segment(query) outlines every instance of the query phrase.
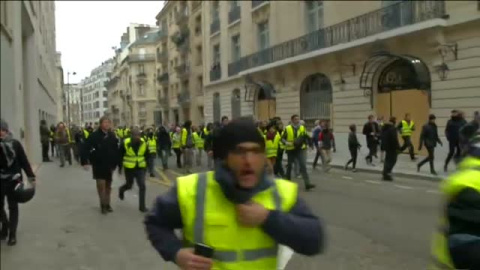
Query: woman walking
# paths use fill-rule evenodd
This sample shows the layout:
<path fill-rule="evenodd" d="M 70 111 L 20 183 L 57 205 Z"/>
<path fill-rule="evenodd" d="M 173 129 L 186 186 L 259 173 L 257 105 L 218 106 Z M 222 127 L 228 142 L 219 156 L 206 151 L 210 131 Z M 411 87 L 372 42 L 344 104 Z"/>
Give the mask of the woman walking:
<path fill-rule="evenodd" d="M 175 131 L 176 132 L 172 133 L 172 147 L 176 155 L 176 158 L 177 168 L 180 169 L 182 168 L 181 158 L 182 152 L 181 147 L 182 131 L 180 127 L 176 127 Z"/>
<path fill-rule="evenodd" d="M 24 150 L 20 142 L 12 138 L 7 123 L 2 119 L 0 122 L 0 186 L 1 184 L 0 195 L 1 227 L 0 236 L 1 240 L 5 240 L 8 236 L 8 245 L 11 246 L 15 245 L 17 241 L 16 234 L 19 217 L 19 210 L 18 203 L 15 198 L 15 188 L 18 183 L 22 181 L 22 170 L 23 170 L 32 184 L 35 184 L 35 176 L 32 170 Z M 5 209 L 5 198 L 7 198 L 9 213 L 8 217 Z"/>
<path fill-rule="evenodd" d="M 118 164 L 120 159 L 119 157 L 118 140 L 115 134 L 110 130 L 111 123 L 110 119 L 105 116 L 99 119 L 100 124 L 99 128 L 92 133 L 84 143 L 84 150 L 80 152 L 82 153 L 81 164 L 87 171 L 91 164 L 92 167 L 93 177 L 96 180 L 101 212 L 103 214 L 114 211 L 113 210 L 110 204 L 112 178 L 113 172 Z"/>

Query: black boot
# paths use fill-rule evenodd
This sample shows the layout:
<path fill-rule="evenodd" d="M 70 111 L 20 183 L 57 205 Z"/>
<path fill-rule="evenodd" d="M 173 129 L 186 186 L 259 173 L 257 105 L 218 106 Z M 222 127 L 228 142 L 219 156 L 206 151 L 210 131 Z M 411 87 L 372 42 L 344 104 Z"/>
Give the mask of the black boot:
<path fill-rule="evenodd" d="M 16 237 L 16 233 L 10 233 L 9 238 L 7 244 L 8 246 L 12 246 L 16 245 L 17 242 Z"/>
<path fill-rule="evenodd" d="M 109 205 L 106 205 L 105 207 L 107 212 L 113 212 L 113 208 Z"/>

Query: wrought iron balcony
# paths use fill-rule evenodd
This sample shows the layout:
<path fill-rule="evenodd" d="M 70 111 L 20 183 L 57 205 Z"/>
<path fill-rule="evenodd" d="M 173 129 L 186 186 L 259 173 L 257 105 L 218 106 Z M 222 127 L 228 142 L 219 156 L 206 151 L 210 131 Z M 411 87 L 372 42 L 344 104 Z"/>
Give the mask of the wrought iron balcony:
<path fill-rule="evenodd" d="M 137 73 L 137 77 L 146 77 L 147 76 L 145 72 L 142 71 Z"/>
<path fill-rule="evenodd" d="M 157 77 L 157 81 L 162 84 L 164 85 L 168 85 L 169 81 L 169 74 L 165 72 L 166 73 L 158 74 Z"/>
<path fill-rule="evenodd" d="M 157 62 L 161 62 L 168 61 L 168 55 L 166 51 L 162 52 L 157 52 Z"/>
<path fill-rule="evenodd" d="M 254 9 L 262 4 L 266 2 L 270 2 L 269 1 L 263 0 L 252 0 L 252 9 Z"/>
<path fill-rule="evenodd" d="M 221 77 L 221 68 L 220 64 L 216 64 L 210 71 L 210 81 L 212 82 L 220 79 Z"/>
<path fill-rule="evenodd" d="M 229 11 L 228 16 L 229 24 L 230 24 L 240 19 L 241 15 L 241 10 L 240 6 L 235 6 Z"/>
<path fill-rule="evenodd" d="M 171 38 L 172 42 L 173 42 L 178 46 L 182 45 L 184 42 L 188 40 L 189 33 L 189 29 L 187 28 L 186 28 L 173 34 Z"/>
<path fill-rule="evenodd" d="M 401 27 L 436 18 L 445 18 L 445 1 L 403 1 L 388 6 L 345 21 L 340 23 L 317 30 L 300 37 L 273 46 L 253 54 L 248 55 L 235 62 L 229 64 L 228 71 L 229 77 L 243 71 L 260 66 L 322 49 L 349 42 Z"/>
<path fill-rule="evenodd" d="M 220 31 L 220 20 L 218 18 L 213 21 L 212 22 L 210 26 L 210 35 L 212 35 Z"/>
<path fill-rule="evenodd" d="M 177 95 L 177 101 L 179 105 L 188 105 L 190 102 L 190 92 L 189 94 L 188 90 L 184 89 Z"/>
<path fill-rule="evenodd" d="M 182 78 L 189 75 L 190 73 L 190 66 L 186 64 L 179 64 L 179 65 L 175 67 L 175 71 L 177 72 L 177 76 L 181 78 Z"/>
<path fill-rule="evenodd" d="M 134 62 L 149 61 L 155 61 L 155 54 L 132 54 L 128 56 L 127 57 L 124 61 L 126 60 L 130 62 Z"/>

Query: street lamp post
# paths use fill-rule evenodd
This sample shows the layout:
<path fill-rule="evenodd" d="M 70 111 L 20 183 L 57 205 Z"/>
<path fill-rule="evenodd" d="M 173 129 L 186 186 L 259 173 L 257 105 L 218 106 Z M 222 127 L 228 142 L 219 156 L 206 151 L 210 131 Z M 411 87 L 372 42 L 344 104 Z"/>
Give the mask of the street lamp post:
<path fill-rule="evenodd" d="M 71 73 L 69 72 L 67 72 L 67 122 L 69 127 L 71 122 L 71 118 L 70 101 L 70 86 L 69 77 Z M 76 72 L 72 72 L 72 75 L 76 75 Z"/>

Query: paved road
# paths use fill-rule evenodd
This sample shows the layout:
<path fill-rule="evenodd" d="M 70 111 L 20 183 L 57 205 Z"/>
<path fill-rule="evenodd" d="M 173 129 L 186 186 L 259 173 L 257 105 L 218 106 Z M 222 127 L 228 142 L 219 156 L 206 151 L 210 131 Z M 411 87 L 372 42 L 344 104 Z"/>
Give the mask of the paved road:
<path fill-rule="evenodd" d="M 71 270 L 104 269 L 167 269 L 176 269 L 172 264 L 163 262 L 147 241 L 141 221 L 143 217 L 138 210 L 136 189 L 127 193 L 125 201 L 119 201 L 116 197 L 117 187 L 123 183 L 123 177 L 115 176 L 113 205 L 115 212 L 107 216 L 100 215 L 94 182 L 91 178 L 91 172 L 86 172 L 77 165 L 60 169 L 56 163 L 46 163 L 38 171 L 38 195 L 32 202 L 21 207 L 20 223 L 17 247 L 7 247 L 2 241 L 1 248 L 1 269 Z M 328 243 L 326 253 L 310 258 L 295 254 L 290 258 L 287 253 L 284 259 L 289 260 L 285 269 L 305 270 L 312 269 L 425 269 L 428 257 L 431 231 L 434 225 L 440 201 L 436 183 L 422 180 L 398 179 L 392 183 L 379 182 L 379 175 L 332 170 L 329 174 L 318 171 L 311 173 L 313 182 L 318 186 L 317 190 L 301 194 L 327 225 Z M 168 186 L 181 171 L 174 170 L 163 174 L 158 168 L 157 177 L 147 182 L 147 199 L 151 203 L 156 196 L 166 191 Z"/>

